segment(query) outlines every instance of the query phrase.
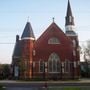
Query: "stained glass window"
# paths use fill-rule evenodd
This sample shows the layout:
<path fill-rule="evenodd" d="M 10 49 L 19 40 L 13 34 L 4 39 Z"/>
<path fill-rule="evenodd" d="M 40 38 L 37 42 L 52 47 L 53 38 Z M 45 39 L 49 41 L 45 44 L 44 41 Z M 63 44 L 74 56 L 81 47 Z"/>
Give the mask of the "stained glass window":
<path fill-rule="evenodd" d="M 60 60 L 59 56 L 55 53 L 53 53 L 49 56 L 48 65 L 49 72 L 60 72 Z"/>

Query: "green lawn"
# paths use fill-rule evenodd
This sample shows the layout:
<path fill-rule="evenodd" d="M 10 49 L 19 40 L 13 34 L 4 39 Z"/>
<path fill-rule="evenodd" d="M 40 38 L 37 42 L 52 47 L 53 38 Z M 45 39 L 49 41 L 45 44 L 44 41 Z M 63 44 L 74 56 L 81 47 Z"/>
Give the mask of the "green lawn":
<path fill-rule="evenodd" d="M 66 86 L 64 87 L 50 87 L 46 90 L 90 90 L 90 87 L 78 87 L 72 86 L 68 87 L 70 86 Z"/>

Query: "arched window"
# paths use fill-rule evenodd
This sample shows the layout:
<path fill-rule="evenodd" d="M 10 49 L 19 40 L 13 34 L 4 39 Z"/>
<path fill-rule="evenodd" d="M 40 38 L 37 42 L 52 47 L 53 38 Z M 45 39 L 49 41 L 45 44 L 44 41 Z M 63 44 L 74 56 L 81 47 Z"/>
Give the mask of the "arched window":
<path fill-rule="evenodd" d="M 60 72 L 60 60 L 59 56 L 55 53 L 53 53 L 49 56 L 48 63 L 48 71 L 52 73 L 56 72 Z"/>
<path fill-rule="evenodd" d="M 53 37 L 48 40 L 48 44 L 60 44 L 60 42 L 58 38 L 54 37 Z"/>

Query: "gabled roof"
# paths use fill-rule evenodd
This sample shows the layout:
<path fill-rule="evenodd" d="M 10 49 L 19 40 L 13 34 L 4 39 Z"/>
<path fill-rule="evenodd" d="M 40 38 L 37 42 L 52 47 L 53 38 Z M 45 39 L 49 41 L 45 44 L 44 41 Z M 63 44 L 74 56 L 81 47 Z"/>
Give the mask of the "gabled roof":
<path fill-rule="evenodd" d="M 21 38 L 21 39 L 28 38 L 35 38 L 31 24 L 28 22 L 27 22 L 23 32 Z"/>
<path fill-rule="evenodd" d="M 59 28 L 59 27 L 54 21 L 44 32 L 37 40 L 36 42 L 38 45 L 42 43 L 42 44 L 46 45 L 44 43 L 48 44 L 47 43 L 47 40 L 52 37 L 56 37 L 59 38 L 62 43 L 72 43 L 71 39 L 67 36 L 66 35 L 62 30 L 63 29 Z M 63 42 L 63 40 L 65 41 L 67 42 Z"/>
<path fill-rule="evenodd" d="M 11 57 L 15 58 L 19 58 L 21 55 L 21 47 L 20 40 L 17 42 L 16 42 L 13 53 L 13 56 Z"/>

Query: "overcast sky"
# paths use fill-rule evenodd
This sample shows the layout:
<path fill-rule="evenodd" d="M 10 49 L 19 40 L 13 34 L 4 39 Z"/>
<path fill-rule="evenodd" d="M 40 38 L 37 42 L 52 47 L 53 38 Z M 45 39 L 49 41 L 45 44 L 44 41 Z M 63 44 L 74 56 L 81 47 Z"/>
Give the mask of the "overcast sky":
<path fill-rule="evenodd" d="M 17 34 L 21 35 L 28 19 L 29 16 L 29 21 L 30 21 L 35 35 L 37 39 L 45 30 L 52 22 L 52 18 L 55 17 L 55 21 L 58 26 L 64 31 L 65 31 L 65 19 L 67 7 L 67 4 L 68 0 L 0 0 L 0 63 L 11 63 L 12 53 L 13 53 L 14 45 L 16 37 Z M 77 32 L 79 36 L 80 44 L 83 44 L 85 41 L 90 39 L 90 0 L 70 0 L 72 10 L 75 21 L 76 31 Z"/>

